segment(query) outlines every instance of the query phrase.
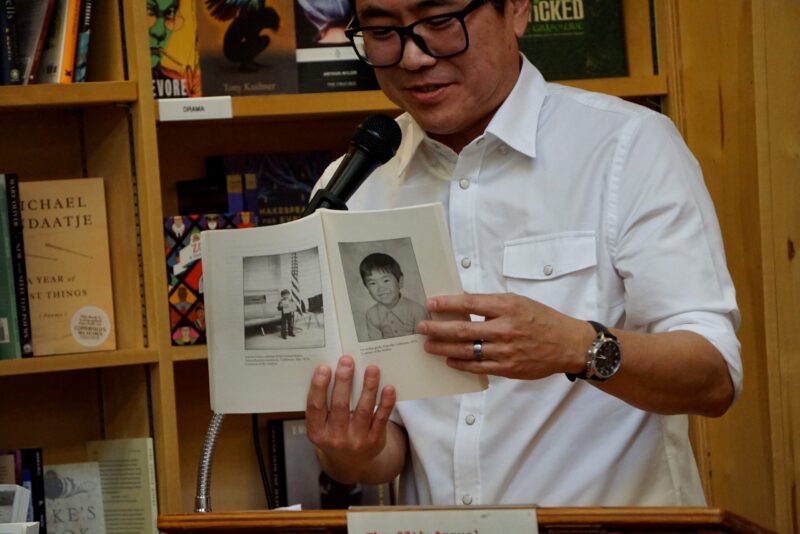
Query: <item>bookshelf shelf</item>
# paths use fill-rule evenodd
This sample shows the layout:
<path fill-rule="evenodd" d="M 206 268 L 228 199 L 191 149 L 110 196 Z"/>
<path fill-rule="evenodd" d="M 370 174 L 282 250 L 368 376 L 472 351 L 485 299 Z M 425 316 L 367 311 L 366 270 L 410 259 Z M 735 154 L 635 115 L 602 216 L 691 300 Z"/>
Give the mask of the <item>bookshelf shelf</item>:
<path fill-rule="evenodd" d="M 172 361 L 176 362 L 183 361 L 191 361 L 207 359 L 207 346 L 203 345 L 191 345 L 193 346 L 179 347 L 173 347 L 171 353 Z"/>
<path fill-rule="evenodd" d="M 358 91 L 352 92 L 272 95 L 266 96 L 232 97 L 232 103 L 234 119 L 272 120 L 329 118 L 338 115 L 380 113 L 397 114 L 401 111 L 380 91 Z M 660 96 L 668 94 L 667 81 L 665 75 L 652 75 L 561 81 L 557 83 L 618 96 L 623 98 L 645 96 Z"/>
<path fill-rule="evenodd" d="M 37 357 L 12 360 L 4 360 L 0 362 L 0 377 L 5 376 L 24 375 L 77 370 L 95 368 L 95 369 L 157 363 L 158 355 L 155 350 L 147 349 L 134 349 L 132 350 L 108 351 L 89 353 Z"/>
<path fill-rule="evenodd" d="M 36 108 L 58 107 L 59 108 L 131 103 L 136 102 L 138 97 L 138 91 L 136 83 L 131 81 L 110 81 L 108 82 L 90 82 L 78 84 L 54 84 L 15 86 L 0 86 L 0 111 L 5 111 Z"/>

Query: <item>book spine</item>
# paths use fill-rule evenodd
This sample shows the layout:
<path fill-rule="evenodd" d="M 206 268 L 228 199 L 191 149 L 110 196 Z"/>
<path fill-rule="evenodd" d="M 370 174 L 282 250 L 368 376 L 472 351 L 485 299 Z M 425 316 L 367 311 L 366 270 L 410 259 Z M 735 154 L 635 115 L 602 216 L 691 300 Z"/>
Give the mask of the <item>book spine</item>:
<path fill-rule="evenodd" d="M 228 212 L 233 213 L 245 211 L 244 204 L 243 182 L 241 174 L 235 173 L 226 175 L 228 206 Z"/>
<path fill-rule="evenodd" d="M 288 500 L 285 461 L 284 434 L 283 421 L 279 420 L 270 420 L 268 424 L 271 475 L 272 481 L 272 489 L 274 493 L 274 501 L 277 507 L 282 507 L 288 506 Z"/>
<path fill-rule="evenodd" d="M 91 23 L 92 7 L 92 0 L 81 0 L 81 4 L 79 14 L 79 22 L 74 69 L 73 82 L 78 83 L 85 82 L 86 80 L 89 44 Z"/>
<path fill-rule="evenodd" d="M 44 486 L 43 459 L 42 449 L 38 448 L 31 448 L 29 449 L 22 449 L 22 468 L 24 472 L 27 472 L 30 479 L 32 517 L 28 521 L 39 521 L 39 534 L 47 534 Z"/>
<path fill-rule="evenodd" d="M 0 48 L 0 53 L 2 53 L 2 62 L 0 65 L 0 85 L 16 85 L 21 84 L 22 80 L 21 72 L 19 62 L 19 54 L 16 24 L 16 7 L 15 0 L 0 0 L 0 34 L 2 37 L 2 45 Z"/>
<path fill-rule="evenodd" d="M 23 83 L 27 84 L 35 83 L 45 48 L 46 40 L 55 9 L 56 0 L 44 0 L 47 2 L 44 15 L 39 26 L 36 29 L 36 42 L 29 66 L 28 73 Z"/>
<path fill-rule="evenodd" d="M 258 201 L 258 178 L 256 173 L 244 173 L 244 203 L 245 211 L 249 211 L 257 214 L 259 210 Z"/>
<path fill-rule="evenodd" d="M 6 175 L 0 175 L 0 359 L 17 359 L 22 357 L 19 341 L 19 331 L 14 292 L 13 266 L 11 259 L 11 253 L 8 211 L 8 206 L 6 198 Z"/>
<path fill-rule="evenodd" d="M 58 83 L 73 83 L 73 77 L 80 19 L 80 0 L 66 0 L 68 3 L 66 22 L 67 24 L 62 53 L 62 60 Z"/>
<path fill-rule="evenodd" d="M 155 459 L 153 442 L 151 438 L 147 438 L 147 443 L 146 447 L 147 451 L 147 464 L 149 484 L 150 502 L 150 534 L 156 534 L 159 532 L 157 527 L 158 507 L 157 488 L 155 468 Z"/>
<path fill-rule="evenodd" d="M 22 357 L 33 357 L 32 342 L 32 333 L 28 294 L 27 276 L 25 262 L 25 255 L 18 176 L 14 174 L 6 174 L 6 190 L 9 230 L 14 287 L 20 345 Z"/>

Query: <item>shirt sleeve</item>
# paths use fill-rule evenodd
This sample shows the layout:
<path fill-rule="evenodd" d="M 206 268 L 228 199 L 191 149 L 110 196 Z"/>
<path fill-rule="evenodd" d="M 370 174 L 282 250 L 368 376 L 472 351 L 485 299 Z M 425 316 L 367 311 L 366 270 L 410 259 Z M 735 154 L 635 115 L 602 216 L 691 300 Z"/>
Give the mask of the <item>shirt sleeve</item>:
<path fill-rule="evenodd" d="M 662 115 L 653 113 L 629 120 L 621 137 L 614 158 L 608 197 L 608 236 L 615 266 L 624 282 L 626 297 L 625 329 L 652 332 L 687 330 L 701 335 L 714 345 L 726 361 L 737 398 L 742 388 L 742 367 L 739 342 L 736 335 L 740 320 L 733 283 L 727 268 L 721 232 L 712 201 L 704 183 L 701 169 L 671 121 Z"/>

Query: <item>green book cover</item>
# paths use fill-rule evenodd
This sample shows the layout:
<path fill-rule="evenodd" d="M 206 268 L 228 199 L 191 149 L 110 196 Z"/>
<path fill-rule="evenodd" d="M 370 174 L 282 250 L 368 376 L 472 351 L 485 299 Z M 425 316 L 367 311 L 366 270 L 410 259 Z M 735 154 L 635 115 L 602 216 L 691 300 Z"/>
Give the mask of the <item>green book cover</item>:
<path fill-rule="evenodd" d="M 623 18 L 621 0 L 531 0 L 529 23 L 524 35 L 519 39 L 520 49 L 541 72 L 547 80 L 561 80 L 628 76 L 628 71 Z"/>
<path fill-rule="evenodd" d="M 16 300 L 14 296 L 14 280 L 8 212 L 8 204 L 6 190 L 6 175 L 0 175 L 0 359 L 12 359 L 21 358 L 21 346 L 19 340 L 19 332 L 16 313 Z"/>

